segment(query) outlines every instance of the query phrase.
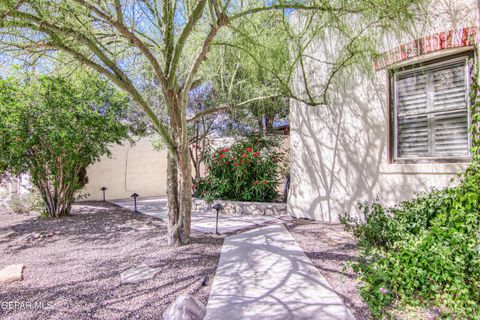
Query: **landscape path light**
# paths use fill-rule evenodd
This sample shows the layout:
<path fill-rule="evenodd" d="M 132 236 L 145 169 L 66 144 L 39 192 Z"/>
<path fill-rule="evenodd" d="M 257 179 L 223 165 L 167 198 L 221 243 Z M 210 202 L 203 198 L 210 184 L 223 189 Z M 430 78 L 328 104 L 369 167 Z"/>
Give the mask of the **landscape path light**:
<path fill-rule="evenodd" d="M 106 200 L 105 195 L 105 191 L 108 189 L 105 187 L 103 187 L 100 189 L 103 193 L 103 202 L 107 201 Z"/>
<path fill-rule="evenodd" d="M 223 209 L 223 206 L 219 203 L 217 203 L 213 206 L 212 207 L 215 211 L 216 209 L 216 227 L 215 232 L 218 236 L 220 233 L 218 231 L 219 214 L 219 211 Z"/>
<path fill-rule="evenodd" d="M 138 212 L 137 209 L 137 202 L 136 198 L 140 196 L 136 193 L 134 193 L 130 196 L 133 197 L 134 201 L 134 212 Z"/>

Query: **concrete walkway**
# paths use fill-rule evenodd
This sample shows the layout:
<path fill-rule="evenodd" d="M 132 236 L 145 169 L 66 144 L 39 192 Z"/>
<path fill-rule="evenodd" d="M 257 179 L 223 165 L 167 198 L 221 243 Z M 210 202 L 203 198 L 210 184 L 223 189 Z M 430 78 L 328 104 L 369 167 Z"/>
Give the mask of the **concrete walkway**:
<path fill-rule="evenodd" d="M 345 307 L 340 298 L 330 287 L 327 282 L 282 224 L 276 224 L 227 237 L 223 246 L 219 263 L 207 307 L 207 315 L 205 319 L 213 320 L 220 319 L 234 320 L 239 319 L 267 319 L 272 320 L 279 319 L 343 319 L 355 319 L 350 311 Z"/>
<path fill-rule="evenodd" d="M 220 214 L 218 228 L 219 233 L 225 233 L 232 232 L 274 222 L 279 222 L 278 218 L 270 216 L 238 215 L 230 215 Z M 167 197 L 151 197 L 149 198 L 137 198 L 137 210 L 141 213 L 145 214 L 164 220 L 167 218 Z M 191 228 L 194 230 L 206 233 L 214 233 L 216 230 L 216 213 L 200 212 L 192 212 L 192 223 Z M 130 199 L 125 199 L 111 200 L 110 202 L 118 206 L 134 211 L 134 203 L 132 198 Z"/>
<path fill-rule="evenodd" d="M 161 219 L 165 219 L 167 215 L 167 197 L 148 197 L 146 198 L 137 198 L 137 210 L 142 213 L 156 217 Z M 121 207 L 126 208 L 133 211 L 134 209 L 134 202 L 133 198 L 129 198 L 125 199 L 120 199 L 108 201 Z"/>
<path fill-rule="evenodd" d="M 243 230 L 254 227 L 259 227 L 266 224 L 278 222 L 280 220 L 276 217 L 268 216 L 242 215 L 232 215 L 221 214 L 219 215 L 218 232 L 222 234 Z M 216 214 L 212 213 L 193 213 L 191 218 L 192 220 L 191 228 L 194 230 L 206 233 L 215 233 L 216 221 Z"/>

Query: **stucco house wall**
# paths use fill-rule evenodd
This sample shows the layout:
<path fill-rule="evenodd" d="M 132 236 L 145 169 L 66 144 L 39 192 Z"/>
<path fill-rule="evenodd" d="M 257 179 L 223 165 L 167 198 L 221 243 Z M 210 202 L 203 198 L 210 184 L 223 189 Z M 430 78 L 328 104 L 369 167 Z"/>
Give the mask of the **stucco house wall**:
<path fill-rule="evenodd" d="M 110 149 L 112 157 L 103 156 L 99 161 L 92 165 L 87 169 L 88 183 L 79 194 L 87 194 L 87 200 L 103 200 L 103 195 L 99 188 L 106 187 L 106 200 L 129 198 L 135 192 L 142 197 L 161 196 L 166 196 L 166 184 L 167 150 L 158 151 L 152 147 L 152 137 L 144 137 L 137 140 L 132 147 L 128 141 L 121 145 L 113 145 Z"/>
<path fill-rule="evenodd" d="M 359 201 L 371 201 L 378 197 L 384 204 L 392 204 L 412 197 L 414 193 L 426 190 L 433 186 L 441 188 L 450 184 L 456 173 L 465 170 L 467 163 L 422 163 L 406 164 L 392 163 L 389 159 L 389 69 L 398 67 L 399 63 L 375 71 L 372 63 L 372 72 L 366 72 L 360 68 L 350 68 L 341 80 L 335 83 L 329 95 L 331 103 L 326 106 L 311 106 L 292 100 L 290 117 L 291 133 L 291 185 L 288 202 L 288 213 L 293 216 L 326 221 L 338 221 L 338 214 L 345 212 L 355 213 L 360 217 L 357 207 Z M 431 20 L 425 25 L 417 26 L 412 33 L 399 36 L 388 35 L 378 48 L 383 52 L 416 39 L 447 30 L 476 26 L 475 1 L 471 0 L 448 1 L 434 1 L 429 9 Z M 320 60 L 336 54 L 335 36 L 328 41 L 320 41 L 313 43 L 309 49 L 310 53 Z M 418 63 L 422 59 L 445 56 L 472 48 L 469 47 L 437 51 L 418 58 L 403 60 L 402 64 Z M 313 76 L 321 81 L 325 74 L 326 66 L 313 63 L 308 67 Z M 297 81 L 294 85 L 301 86 L 301 81 Z"/>

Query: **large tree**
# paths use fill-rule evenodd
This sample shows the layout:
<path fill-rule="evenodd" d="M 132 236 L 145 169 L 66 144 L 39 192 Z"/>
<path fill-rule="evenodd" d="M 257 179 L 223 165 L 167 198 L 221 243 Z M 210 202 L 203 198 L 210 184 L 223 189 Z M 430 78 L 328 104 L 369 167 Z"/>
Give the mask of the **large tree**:
<path fill-rule="evenodd" d="M 286 68 L 287 72 L 280 74 L 278 81 L 285 85 L 282 94 L 312 105 L 325 104 L 325 93 L 332 79 L 342 67 L 352 63 L 368 49 L 366 38 L 368 30 L 389 28 L 396 22 L 409 19 L 414 5 L 423 0 L 249 0 L 241 1 L 219 0 L 35 0 L 3 0 L 0 5 L 0 31 L 3 52 L 11 54 L 23 53 L 35 60 L 45 57 L 56 58 L 59 51 L 105 76 L 128 94 L 144 111 L 168 147 L 168 240 L 170 244 L 188 243 L 190 235 L 191 191 L 191 163 L 189 157 L 188 122 L 198 119 L 204 112 L 187 117 L 187 105 L 190 91 L 200 82 L 198 76 L 216 39 L 227 33 L 237 36 L 248 34 L 248 25 L 257 23 L 252 17 L 261 12 L 280 10 L 283 14 L 285 23 L 292 40 L 290 65 Z M 307 90 L 306 95 L 296 95 L 289 87 L 296 64 L 300 65 L 302 71 L 306 57 L 304 50 L 311 40 L 323 35 L 326 28 L 334 30 L 345 38 L 344 54 L 330 64 L 330 75 L 314 90 Z M 135 68 L 139 65 L 146 65 L 153 84 L 159 88 L 154 98 L 145 95 L 143 89 L 148 78 L 141 77 Z M 287 19 L 296 14 L 304 27 L 291 27 Z M 228 103 L 205 111 L 209 113 L 234 107 Z M 250 102 L 273 98 L 269 95 L 250 98 Z M 153 105 L 165 105 L 165 112 L 155 112 Z M 194 54 L 188 54 L 185 48 L 195 48 Z M 349 27 L 353 21 L 357 24 L 356 28 Z M 257 59 L 257 63 L 262 67 L 263 61 Z M 305 74 L 305 84 L 310 82 Z"/>

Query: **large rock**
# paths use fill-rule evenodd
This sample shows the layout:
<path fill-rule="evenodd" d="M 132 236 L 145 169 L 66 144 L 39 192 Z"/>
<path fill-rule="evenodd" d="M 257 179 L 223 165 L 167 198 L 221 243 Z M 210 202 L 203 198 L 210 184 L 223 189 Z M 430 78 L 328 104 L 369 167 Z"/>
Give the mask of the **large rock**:
<path fill-rule="evenodd" d="M 189 295 L 180 295 L 166 310 L 163 315 L 163 320 L 201 320 L 205 317 L 206 313 L 206 309 L 198 300 L 193 297 Z"/>
<path fill-rule="evenodd" d="M 0 283 L 8 283 L 16 281 L 20 281 L 23 280 L 23 271 L 24 265 L 22 264 L 16 264 L 14 265 L 10 265 L 0 270 Z"/>
<path fill-rule="evenodd" d="M 129 269 L 121 273 L 121 282 L 124 283 L 135 283 L 140 282 L 151 279 L 160 271 L 160 268 L 151 268 L 145 265 Z"/>

